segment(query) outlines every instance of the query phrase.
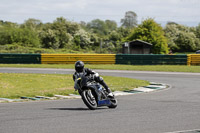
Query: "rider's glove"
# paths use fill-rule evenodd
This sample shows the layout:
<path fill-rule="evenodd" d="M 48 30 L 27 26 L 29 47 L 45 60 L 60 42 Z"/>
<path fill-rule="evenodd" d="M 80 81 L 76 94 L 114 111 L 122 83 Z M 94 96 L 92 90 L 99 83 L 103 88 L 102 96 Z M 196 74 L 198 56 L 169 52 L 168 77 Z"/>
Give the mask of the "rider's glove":
<path fill-rule="evenodd" d="M 100 74 L 96 73 L 94 74 L 94 78 L 96 78 L 100 76 L 98 75 Z"/>

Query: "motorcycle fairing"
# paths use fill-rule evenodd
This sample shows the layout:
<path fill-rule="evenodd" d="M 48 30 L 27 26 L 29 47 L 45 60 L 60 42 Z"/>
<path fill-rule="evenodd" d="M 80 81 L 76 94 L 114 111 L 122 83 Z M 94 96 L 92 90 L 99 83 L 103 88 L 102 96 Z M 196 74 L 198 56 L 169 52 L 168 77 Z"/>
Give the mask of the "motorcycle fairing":
<path fill-rule="evenodd" d="M 110 100 L 106 99 L 107 100 L 102 100 L 98 101 L 98 107 L 101 106 L 107 106 L 111 105 L 111 104 Z"/>

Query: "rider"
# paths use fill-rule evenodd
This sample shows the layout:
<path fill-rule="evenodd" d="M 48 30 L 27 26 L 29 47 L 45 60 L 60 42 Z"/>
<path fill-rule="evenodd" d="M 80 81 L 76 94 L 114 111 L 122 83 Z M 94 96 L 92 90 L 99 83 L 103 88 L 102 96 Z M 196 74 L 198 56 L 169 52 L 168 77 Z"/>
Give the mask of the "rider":
<path fill-rule="evenodd" d="M 94 80 L 99 83 L 105 88 L 108 93 L 108 96 L 113 97 L 114 96 L 112 92 L 111 91 L 111 90 L 104 81 L 102 77 L 99 76 L 99 74 L 92 70 L 87 68 L 84 68 L 84 63 L 81 61 L 77 61 L 75 64 L 75 69 L 76 71 L 73 75 L 73 80 L 75 81 L 76 76 L 78 73 L 85 72 L 88 74 L 86 75 L 90 75 L 90 74 L 94 75 Z"/>

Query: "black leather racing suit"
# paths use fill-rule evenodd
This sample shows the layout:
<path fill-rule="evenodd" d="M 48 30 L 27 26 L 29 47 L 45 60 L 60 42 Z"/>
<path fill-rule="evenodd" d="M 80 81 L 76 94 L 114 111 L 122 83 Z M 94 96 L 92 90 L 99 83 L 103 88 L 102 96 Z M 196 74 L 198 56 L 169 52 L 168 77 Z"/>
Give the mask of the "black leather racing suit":
<path fill-rule="evenodd" d="M 110 88 L 108 88 L 107 84 L 104 82 L 103 78 L 98 75 L 98 73 L 95 73 L 97 72 L 91 70 L 91 69 L 88 68 L 84 68 L 83 70 L 89 77 L 90 74 L 94 74 L 95 76 L 94 75 L 94 80 L 99 83 L 105 88 L 108 93 L 110 93 L 111 92 Z M 73 75 L 73 79 L 75 82 L 76 74 L 79 72 L 75 72 Z"/>

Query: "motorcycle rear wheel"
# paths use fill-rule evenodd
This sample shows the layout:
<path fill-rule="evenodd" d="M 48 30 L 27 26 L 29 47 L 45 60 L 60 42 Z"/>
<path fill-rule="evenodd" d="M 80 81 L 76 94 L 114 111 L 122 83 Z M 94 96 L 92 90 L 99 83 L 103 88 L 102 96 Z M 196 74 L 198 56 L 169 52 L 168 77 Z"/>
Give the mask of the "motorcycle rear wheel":
<path fill-rule="evenodd" d="M 89 109 L 94 110 L 97 108 L 97 103 L 95 97 L 93 95 L 91 90 L 89 89 L 85 90 L 84 90 L 81 95 L 82 97 L 82 99 L 85 104 Z"/>

